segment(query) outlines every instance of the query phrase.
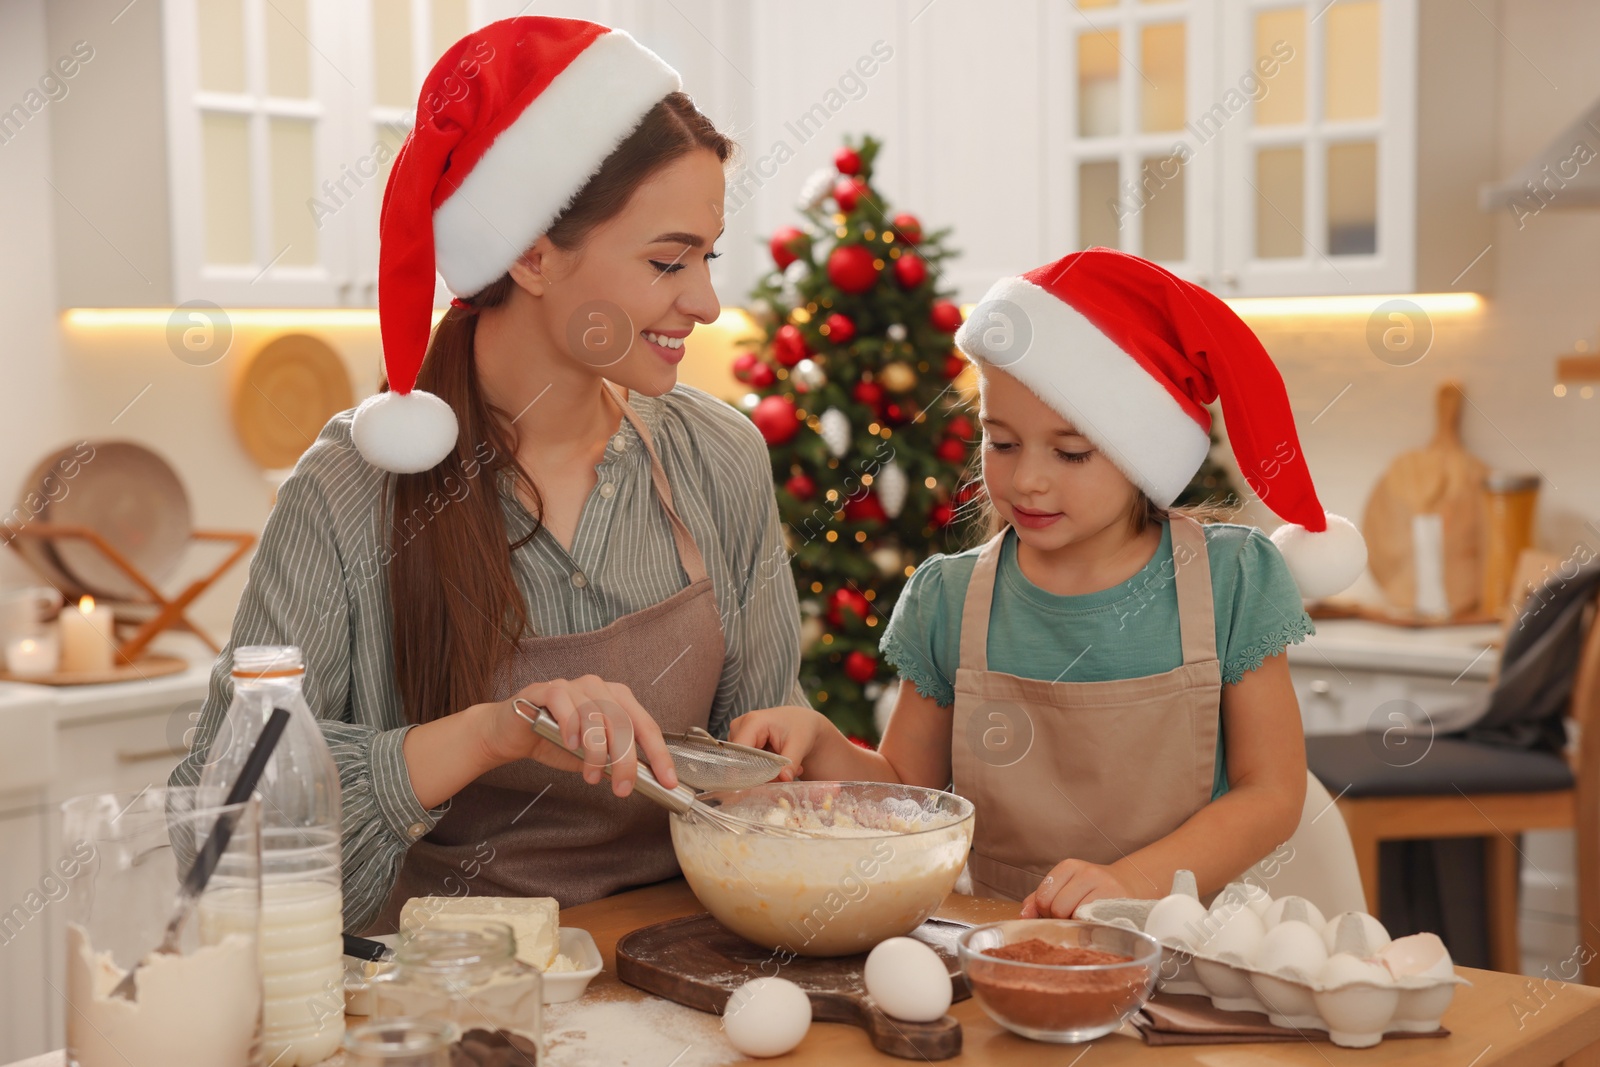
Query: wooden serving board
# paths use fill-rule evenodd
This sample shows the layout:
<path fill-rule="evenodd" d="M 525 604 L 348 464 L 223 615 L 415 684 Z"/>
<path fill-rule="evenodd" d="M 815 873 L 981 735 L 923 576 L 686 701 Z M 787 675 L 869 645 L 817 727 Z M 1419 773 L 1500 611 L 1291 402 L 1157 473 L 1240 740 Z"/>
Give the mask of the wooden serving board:
<path fill-rule="evenodd" d="M 864 1028 L 876 1049 L 900 1058 L 942 1060 L 959 1055 L 962 1045 L 962 1025 L 949 1014 L 933 1023 L 915 1023 L 892 1019 L 879 1010 L 865 991 L 862 977 L 867 954 L 828 958 L 791 957 L 753 944 L 727 930 L 709 914 L 699 914 L 637 929 L 621 938 L 616 944 L 616 975 L 626 984 L 686 1006 L 720 1015 L 734 991 L 754 978 L 780 976 L 803 988 L 811 1000 L 813 1021 L 846 1023 Z M 931 918 L 909 935 L 933 947 L 950 970 L 954 1002 L 963 1001 L 971 995 L 956 952 L 956 939 L 970 924 Z"/>
<path fill-rule="evenodd" d="M 69 686 L 138 681 L 181 673 L 189 668 L 189 662 L 179 657 L 161 654 L 148 654 L 130 664 L 119 664 L 100 671 L 58 671 L 43 675 L 14 675 L 0 668 L 0 681 L 36 685 Z"/>

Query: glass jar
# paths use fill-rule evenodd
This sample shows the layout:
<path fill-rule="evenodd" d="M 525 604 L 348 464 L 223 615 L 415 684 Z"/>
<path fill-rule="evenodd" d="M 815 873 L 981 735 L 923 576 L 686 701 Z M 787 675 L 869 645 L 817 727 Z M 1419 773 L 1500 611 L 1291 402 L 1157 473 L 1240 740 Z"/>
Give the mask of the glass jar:
<path fill-rule="evenodd" d="M 400 1018 L 360 1024 L 347 1029 L 343 1042 L 345 1067 L 451 1067 L 450 1049 L 459 1032 L 453 1024 L 429 1020 Z"/>
<path fill-rule="evenodd" d="M 452 1063 L 486 1066 L 530 1067 L 542 1061 L 542 977 L 536 969 L 516 958 L 514 933 L 508 923 L 440 918 L 417 930 L 401 934 L 394 970 L 371 981 L 373 1020 L 408 1018 L 452 1023 L 460 1030 L 452 1047 Z"/>
<path fill-rule="evenodd" d="M 342 883 L 340 845 L 341 789 L 337 765 L 302 691 L 306 665 L 300 649 L 292 646 L 242 646 L 232 652 L 233 699 L 221 727 L 207 748 L 199 787 L 222 794 L 236 781 L 256 740 L 275 707 L 288 709 L 290 720 L 261 777 L 257 790 L 261 797 L 261 966 L 266 994 L 263 1010 L 263 1059 L 277 1067 L 306 1067 L 323 1062 L 339 1048 L 344 1025 Z"/>

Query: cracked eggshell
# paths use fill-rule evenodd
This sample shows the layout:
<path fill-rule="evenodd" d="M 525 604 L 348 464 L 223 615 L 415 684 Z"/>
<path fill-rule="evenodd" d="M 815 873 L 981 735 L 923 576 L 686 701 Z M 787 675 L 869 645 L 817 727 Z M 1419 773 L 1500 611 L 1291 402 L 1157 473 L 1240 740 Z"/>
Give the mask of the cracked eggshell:
<path fill-rule="evenodd" d="M 1326 923 L 1324 916 L 1314 903 L 1303 897 L 1295 896 L 1288 896 L 1274 899 L 1263 916 L 1264 925 L 1270 930 L 1285 920 L 1297 920 L 1307 924 L 1315 931 L 1322 931 Z M 1332 951 L 1331 947 L 1326 947 L 1326 953 Z"/>
<path fill-rule="evenodd" d="M 1327 960 L 1327 953 L 1318 930 L 1305 922 L 1296 920 L 1285 920 L 1265 931 L 1253 960 L 1254 968 L 1276 975 L 1310 982 L 1321 971 Z"/>
<path fill-rule="evenodd" d="M 1160 941 L 1182 945 L 1193 951 L 1205 937 L 1207 911 L 1197 898 L 1179 893 L 1174 893 L 1158 901 L 1152 906 L 1145 923 L 1144 932 Z"/>
<path fill-rule="evenodd" d="M 1360 957 L 1372 957 L 1391 942 L 1390 936 L 1382 924 L 1372 915 L 1360 912 L 1350 911 L 1335 916 L 1323 926 L 1323 939 L 1329 954 L 1346 953 Z"/>
<path fill-rule="evenodd" d="M 1441 939 L 1434 933 L 1420 933 L 1393 940 L 1378 953 L 1378 958 L 1396 979 L 1414 976 L 1429 979 L 1448 979 L 1454 976 L 1453 962 Z"/>

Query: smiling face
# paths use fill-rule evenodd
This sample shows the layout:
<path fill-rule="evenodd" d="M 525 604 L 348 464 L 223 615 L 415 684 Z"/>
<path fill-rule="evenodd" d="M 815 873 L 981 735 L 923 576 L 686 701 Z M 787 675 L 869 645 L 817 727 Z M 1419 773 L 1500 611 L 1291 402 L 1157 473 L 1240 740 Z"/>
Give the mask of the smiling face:
<path fill-rule="evenodd" d="M 708 272 L 714 244 L 723 229 L 724 165 L 711 150 L 696 149 L 660 169 L 636 189 L 621 212 L 592 229 L 578 248 L 562 250 L 543 237 L 511 272 L 522 294 L 536 297 L 535 319 L 558 358 L 588 369 L 627 389 L 654 396 L 668 392 L 676 382 L 686 339 L 696 324 L 713 322 L 721 310 Z"/>
<path fill-rule="evenodd" d="M 983 430 L 983 481 L 990 500 L 1001 518 L 1013 525 L 1024 544 L 1043 553 L 1086 540 L 1127 521 L 1141 493 L 1092 442 L 1008 372 L 980 362 L 981 419 Z"/>

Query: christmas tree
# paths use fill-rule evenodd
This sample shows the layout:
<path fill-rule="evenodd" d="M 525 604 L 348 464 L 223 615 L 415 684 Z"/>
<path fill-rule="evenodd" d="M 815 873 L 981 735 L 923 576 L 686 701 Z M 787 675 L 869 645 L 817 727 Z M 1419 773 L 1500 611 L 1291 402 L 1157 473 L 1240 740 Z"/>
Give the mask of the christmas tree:
<path fill-rule="evenodd" d="M 835 153 L 835 168 L 812 175 L 800 196 L 803 225 L 782 227 L 769 241 L 775 268 L 753 291 L 753 307 L 765 333 L 735 359 L 734 375 L 752 388 L 745 406 L 770 447 L 779 508 L 803 611 L 801 682 L 814 704 L 854 739 L 874 740 L 897 690 L 891 669 L 881 663 L 877 645 L 896 600 L 916 565 L 933 553 L 964 548 L 965 531 L 954 525 L 957 509 L 972 493 L 961 485 L 978 431 L 955 384 L 967 365 L 952 343 L 962 312 L 939 287 L 941 264 L 953 254 L 943 243 L 948 230 L 925 234 L 917 217 L 893 213 L 871 179 L 880 143 L 867 136 Z"/>

